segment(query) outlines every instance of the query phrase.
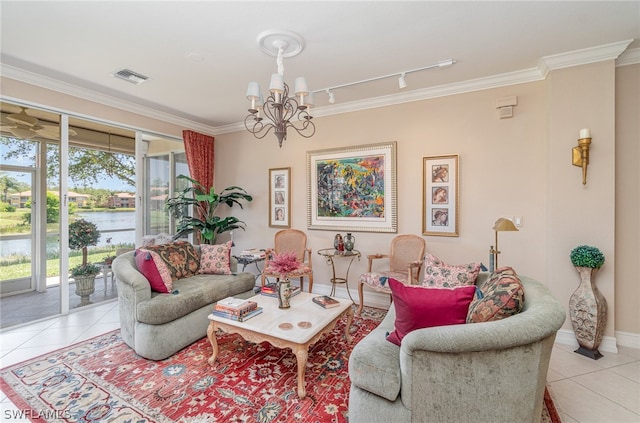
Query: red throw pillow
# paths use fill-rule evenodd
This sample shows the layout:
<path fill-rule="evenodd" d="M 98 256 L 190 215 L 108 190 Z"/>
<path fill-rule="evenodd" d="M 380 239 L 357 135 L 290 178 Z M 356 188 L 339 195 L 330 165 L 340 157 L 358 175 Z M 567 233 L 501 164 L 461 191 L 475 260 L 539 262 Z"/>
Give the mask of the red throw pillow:
<path fill-rule="evenodd" d="M 417 329 L 465 323 L 470 302 L 473 298 L 476 289 L 474 285 L 470 285 L 453 288 L 429 288 L 421 286 L 406 285 L 390 277 L 389 283 L 396 312 L 395 329 L 388 335 L 387 340 L 399 346 L 403 338 L 410 332 Z"/>
<path fill-rule="evenodd" d="M 172 280 L 169 272 L 162 260 L 158 257 L 157 253 L 142 249 L 137 249 L 135 253 L 135 261 L 139 272 L 143 274 L 150 284 L 152 292 L 167 293 L 171 292 L 172 286 Z"/>

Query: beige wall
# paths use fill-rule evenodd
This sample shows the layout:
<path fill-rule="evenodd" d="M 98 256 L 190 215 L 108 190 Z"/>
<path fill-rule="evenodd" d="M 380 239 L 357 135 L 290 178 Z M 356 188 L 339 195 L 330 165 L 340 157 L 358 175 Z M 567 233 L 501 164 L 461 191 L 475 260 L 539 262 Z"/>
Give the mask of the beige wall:
<path fill-rule="evenodd" d="M 613 61 L 554 71 L 543 81 L 315 119 L 318 133 L 308 140 L 291 133 L 280 150 L 273 134 L 260 141 L 245 131 L 216 136 L 216 188 L 239 184 L 256 197 L 245 209 L 234 209 L 232 213 L 247 222 L 247 231 L 234 231 L 235 250 L 269 247 L 277 229 L 268 227 L 268 168 L 292 167 L 292 227 L 306 229 L 307 151 L 390 141 L 397 141 L 398 233 L 422 233 L 422 166 L 425 155 L 459 154 L 460 158 L 460 237 L 426 237 L 428 251 L 453 264 L 480 260 L 488 265 L 489 248 L 494 242 L 493 224 L 498 217 L 522 216 L 524 222 L 519 232 L 500 233 L 500 263 L 546 283 L 565 306 L 580 280 L 569 260 L 569 251 L 581 242 L 596 245 L 604 251 L 607 260 L 596 281 L 610 305 L 606 336 L 613 337 L 616 330 L 640 336 L 639 293 L 637 271 L 640 226 L 638 207 L 640 184 L 638 173 L 639 145 L 638 64 L 615 69 Z M 184 128 L 18 83 L 3 80 L 4 95 L 178 137 Z M 580 169 L 571 165 L 571 149 L 577 142 L 579 129 L 591 127 L 593 138 L 587 186 L 582 186 Z M 356 233 L 356 247 L 364 254 L 386 251 L 393 234 Z M 519 97 L 512 119 L 499 119 L 494 100 L 511 94 Z M 335 231 L 308 230 L 309 244 L 314 251 L 331 246 Z M 331 270 L 316 254 L 314 262 L 315 286 L 327 290 Z M 350 269 L 351 290 L 355 293 L 357 276 L 367 268 L 364 258 Z M 338 263 L 338 272 L 344 272 L 344 263 Z M 365 299 L 375 297 L 367 291 Z M 572 329 L 568 320 L 564 329 Z"/>
<path fill-rule="evenodd" d="M 517 272 L 543 280 L 566 307 L 580 280 L 569 259 L 571 248 L 583 243 L 596 245 L 606 254 L 607 262 L 597 277 L 597 284 L 609 302 L 609 321 L 604 336 L 615 337 L 615 330 L 638 334 L 639 314 L 637 304 L 637 279 L 615 280 L 614 274 L 624 272 L 616 264 L 615 225 L 615 68 L 613 61 L 555 71 L 543 81 L 316 119 L 317 134 L 308 140 L 291 133 L 280 150 L 273 135 L 259 141 L 244 132 L 216 136 L 216 185 L 219 189 L 234 183 L 244 187 L 257 198 L 244 210 L 235 210 L 234 214 L 247 222 L 247 231 L 233 234 L 239 249 L 269 246 L 277 229 L 268 227 L 267 173 L 269 168 L 292 167 L 292 227 L 306 229 L 306 151 L 397 140 L 398 164 L 398 233 L 421 233 L 422 205 L 422 160 L 425 155 L 460 154 L 460 236 L 455 238 L 426 236 L 428 251 L 453 264 L 479 260 L 488 265 L 488 250 L 494 239 L 493 224 L 498 217 L 523 216 L 523 225 L 518 232 L 500 233 L 500 265 L 511 265 Z M 591 127 L 593 138 L 587 186 L 582 186 L 581 169 L 571 165 L 571 148 L 577 144 L 579 129 Z M 356 247 L 366 254 L 386 251 L 393 234 L 356 233 Z M 509 95 L 519 96 L 513 118 L 500 120 L 495 107 L 495 99 Z M 335 231 L 308 230 L 309 242 L 314 251 L 331 246 Z M 631 130 L 625 129 L 627 143 L 637 159 L 637 126 L 638 106 L 627 116 L 636 126 Z M 327 284 L 331 269 L 318 258 L 314 263 L 315 284 Z M 366 259 L 352 266 L 351 287 L 354 293 L 357 275 L 366 269 Z M 637 238 L 625 240 L 623 248 L 638 260 Z M 638 176 L 635 170 L 630 189 L 637 208 Z M 625 218 L 633 219 L 634 235 L 638 234 L 638 213 L 628 212 Z M 633 296 L 621 302 L 618 309 L 618 301 L 627 292 Z M 634 265 L 624 273 L 636 274 Z M 572 330 L 568 319 L 563 328 Z M 632 75 L 621 80 L 627 85 Z"/>
<path fill-rule="evenodd" d="M 616 297 L 616 331 L 636 334 L 640 334 L 640 319 L 638 312 L 640 301 L 640 277 L 638 273 L 638 263 L 640 263 L 640 171 L 640 65 L 632 65 L 618 68 L 616 74 L 616 214 L 616 238 L 615 242 L 616 258 L 615 277 Z"/>

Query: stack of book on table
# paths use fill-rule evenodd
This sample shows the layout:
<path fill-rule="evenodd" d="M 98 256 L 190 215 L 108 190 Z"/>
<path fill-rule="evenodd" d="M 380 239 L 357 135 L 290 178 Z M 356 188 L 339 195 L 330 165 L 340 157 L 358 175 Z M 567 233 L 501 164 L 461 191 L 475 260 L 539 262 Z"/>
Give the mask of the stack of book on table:
<path fill-rule="evenodd" d="M 229 297 L 217 302 L 212 313 L 217 316 L 239 321 L 245 321 L 261 313 L 263 309 L 258 306 L 256 302 L 237 298 Z"/>
<path fill-rule="evenodd" d="M 257 249 L 253 248 L 255 249 L 250 249 L 242 250 L 241 254 L 241 257 L 258 258 L 265 258 L 265 251 L 263 250 Z"/>
<path fill-rule="evenodd" d="M 272 282 L 264 285 L 261 289 L 260 293 L 263 295 L 278 298 L 278 288 L 277 283 Z M 291 297 L 292 297 L 300 293 L 301 291 L 299 286 L 291 286 Z"/>

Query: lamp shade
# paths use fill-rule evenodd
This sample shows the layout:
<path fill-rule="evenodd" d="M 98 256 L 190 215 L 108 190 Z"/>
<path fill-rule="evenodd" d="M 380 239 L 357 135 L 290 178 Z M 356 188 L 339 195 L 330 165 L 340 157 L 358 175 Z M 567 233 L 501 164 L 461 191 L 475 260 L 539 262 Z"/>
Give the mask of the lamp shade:
<path fill-rule="evenodd" d="M 294 91 L 295 95 L 307 95 L 309 92 L 305 77 L 298 77 L 295 79 L 294 86 Z"/>
<path fill-rule="evenodd" d="M 246 98 L 249 100 L 255 100 L 259 99 L 260 95 L 260 87 L 258 82 L 250 82 L 247 89 Z"/>
<path fill-rule="evenodd" d="M 314 93 L 313 92 L 310 92 L 306 95 L 305 100 L 305 104 L 303 104 L 309 108 L 311 108 L 315 107 Z"/>
<path fill-rule="evenodd" d="M 495 223 L 493 230 L 498 231 L 518 231 L 517 227 L 514 224 L 511 220 L 504 218 L 499 218 Z"/>
<path fill-rule="evenodd" d="M 284 90 L 284 80 L 283 76 L 277 73 L 272 75 L 270 83 L 270 88 L 269 88 L 272 93 L 282 93 Z"/>

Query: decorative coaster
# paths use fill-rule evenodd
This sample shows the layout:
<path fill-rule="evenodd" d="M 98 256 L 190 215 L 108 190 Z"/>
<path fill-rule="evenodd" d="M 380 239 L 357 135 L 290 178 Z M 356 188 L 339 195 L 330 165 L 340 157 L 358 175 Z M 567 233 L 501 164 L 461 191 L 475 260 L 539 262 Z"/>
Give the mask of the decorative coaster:
<path fill-rule="evenodd" d="M 282 323 L 277 327 L 281 328 L 279 329 L 288 330 L 293 328 L 293 325 L 290 323 Z"/>
<path fill-rule="evenodd" d="M 310 328 L 312 325 L 312 323 L 307 321 L 301 321 L 300 323 L 299 321 L 297 325 L 302 328 Z"/>

